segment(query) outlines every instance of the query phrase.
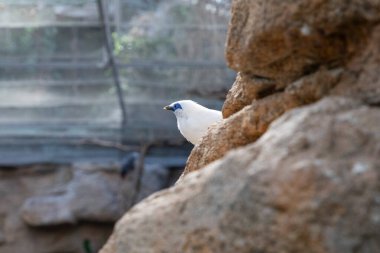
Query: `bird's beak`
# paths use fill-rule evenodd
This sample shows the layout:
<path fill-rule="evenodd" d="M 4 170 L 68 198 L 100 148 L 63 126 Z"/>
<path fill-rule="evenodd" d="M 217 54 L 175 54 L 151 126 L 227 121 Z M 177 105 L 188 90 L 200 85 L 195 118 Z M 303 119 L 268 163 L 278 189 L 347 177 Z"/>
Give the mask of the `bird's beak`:
<path fill-rule="evenodd" d="M 165 110 L 175 111 L 172 109 L 174 108 L 169 105 L 162 108 Z"/>

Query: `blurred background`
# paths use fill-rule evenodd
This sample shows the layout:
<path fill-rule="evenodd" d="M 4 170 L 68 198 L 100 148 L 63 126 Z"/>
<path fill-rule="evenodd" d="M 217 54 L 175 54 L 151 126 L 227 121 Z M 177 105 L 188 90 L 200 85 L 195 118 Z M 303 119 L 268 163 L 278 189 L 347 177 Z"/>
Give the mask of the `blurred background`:
<path fill-rule="evenodd" d="M 0 252 L 96 252 L 108 237 L 116 220 L 135 203 L 153 192 L 170 186 L 180 175 L 192 146 L 185 141 L 178 131 L 174 115 L 161 108 L 177 100 L 191 99 L 211 108 L 220 109 L 227 92 L 234 80 L 236 74 L 226 67 L 224 59 L 224 46 L 229 17 L 230 1 L 226 0 L 107 0 L 0 0 L 0 220 Z M 138 156 L 130 155 L 134 151 Z"/>

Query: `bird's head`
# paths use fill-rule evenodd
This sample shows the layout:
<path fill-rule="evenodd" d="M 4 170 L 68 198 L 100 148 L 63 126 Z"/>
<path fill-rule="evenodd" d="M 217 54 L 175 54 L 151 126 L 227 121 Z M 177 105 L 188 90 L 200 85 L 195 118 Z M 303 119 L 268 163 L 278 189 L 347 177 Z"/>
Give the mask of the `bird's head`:
<path fill-rule="evenodd" d="M 180 101 L 176 101 L 169 105 L 164 107 L 163 109 L 171 111 L 173 111 L 177 118 L 178 117 L 186 117 L 190 114 L 195 110 L 200 107 L 201 107 L 199 104 L 191 100 L 182 100 Z"/>
<path fill-rule="evenodd" d="M 171 104 L 164 107 L 163 109 L 175 112 L 178 110 L 183 110 L 183 108 L 180 102 L 175 102 Z"/>

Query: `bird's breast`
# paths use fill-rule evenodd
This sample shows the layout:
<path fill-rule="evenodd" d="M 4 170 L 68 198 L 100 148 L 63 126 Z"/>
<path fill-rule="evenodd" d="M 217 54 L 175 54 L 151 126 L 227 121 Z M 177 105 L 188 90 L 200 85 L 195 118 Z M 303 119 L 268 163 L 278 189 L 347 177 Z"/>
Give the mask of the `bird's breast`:
<path fill-rule="evenodd" d="M 181 118 L 183 119 L 178 119 L 177 122 L 178 128 L 182 135 L 190 142 L 195 145 L 199 142 L 202 136 L 205 135 L 210 124 L 205 124 L 197 120 L 185 118 Z"/>

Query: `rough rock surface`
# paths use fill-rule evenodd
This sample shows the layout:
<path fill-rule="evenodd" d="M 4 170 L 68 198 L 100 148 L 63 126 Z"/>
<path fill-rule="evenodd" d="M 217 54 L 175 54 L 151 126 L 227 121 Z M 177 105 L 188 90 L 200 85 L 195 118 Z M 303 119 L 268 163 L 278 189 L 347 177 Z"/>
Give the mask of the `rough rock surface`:
<path fill-rule="evenodd" d="M 229 66 L 240 73 L 226 99 L 223 109 L 224 121 L 210 129 L 199 145 L 195 146 L 188 160 L 184 175 L 174 187 L 150 197 L 133 208 L 118 222 L 111 237 L 100 253 L 200 252 L 283 253 L 331 253 L 342 252 L 361 253 L 380 252 L 380 74 L 380 0 L 310 0 L 267 0 L 233 0 L 232 14 L 227 41 L 226 56 Z"/>
<path fill-rule="evenodd" d="M 224 103 L 223 114 L 226 119 L 223 123 L 210 131 L 200 144 L 193 149 L 184 174 L 198 169 L 223 156 L 229 150 L 253 142 L 264 133 L 268 125 L 287 110 L 314 102 L 329 94 L 352 97 L 369 104 L 380 104 L 380 77 L 377 72 L 380 67 L 380 24 L 380 1 L 351 1 L 350 4 L 340 1 L 299 1 L 285 1 L 287 7 L 282 6 L 283 1 L 269 10 L 270 4 L 274 5 L 273 1 L 234 1 L 226 52 L 227 60 L 231 67 L 240 72 Z M 306 55 L 296 53 L 300 50 L 309 54 L 323 55 L 325 50 L 333 55 L 337 52 L 342 55 L 318 59 L 318 64 L 313 63 L 313 68 L 307 65 Z M 297 26 L 302 34 L 304 21 L 309 29 L 318 33 L 318 38 L 313 37 L 313 33 L 292 37 L 291 29 Z M 274 18 L 269 19 L 281 6 L 287 10 L 277 17 L 281 22 Z M 290 58 L 282 58 L 272 53 L 277 50 L 286 50 L 285 55 L 291 55 Z M 275 74 L 268 78 L 258 77 L 263 73 L 255 73 L 258 69 Z M 288 43 L 281 44 L 270 36 L 276 36 L 289 39 Z M 291 66 L 294 71 L 278 67 L 282 64 Z M 277 68 L 264 64 L 266 60 L 276 64 Z M 257 16 L 262 15 L 267 22 L 265 26 Z M 335 57 L 342 59 L 331 64 L 329 59 Z M 310 6 L 314 7 L 314 12 L 308 12 Z M 295 63 L 293 57 L 301 58 Z M 327 49 L 336 44 L 337 48 Z M 337 17 L 331 13 L 341 13 Z M 242 18 L 242 14 L 250 17 Z M 248 19 L 244 24 L 240 23 Z M 241 31 L 240 37 L 237 31 Z M 255 64 L 263 64 L 259 67 Z"/>
<path fill-rule="evenodd" d="M 201 170 L 190 174 L 174 187 L 150 197 L 129 211 L 117 224 L 112 238 L 100 253 L 145 252 L 287 252 L 379 252 L 380 245 L 380 110 L 362 105 L 354 100 L 339 98 L 327 98 L 317 104 L 288 112 L 275 122 L 263 136 L 255 143 L 231 153 L 224 158 L 213 163 Z"/>
<path fill-rule="evenodd" d="M 211 130 L 203 139 L 201 143 L 193 149 L 189 157 L 185 170 L 185 174 L 199 169 L 213 161 L 222 157 L 230 150 L 251 143 L 259 138 L 267 129 L 270 123 L 287 111 L 296 107 L 316 101 L 326 95 L 331 88 L 335 86 L 340 77 L 341 69 L 334 70 L 322 70 L 304 77 L 288 86 L 284 92 L 274 94 L 259 100 L 255 100 L 251 105 L 245 107 L 235 114 L 225 120 L 219 125 Z"/>
<path fill-rule="evenodd" d="M 286 82 L 293 80 L 316 69 L 321 65 L 332 67 L 343 64 L 353 56 L 363 46 L 371 25 L 379 21 L 380 17 L 380 2 L 376 0 L 356 0 L 348 2 L 343 0 L 287 0 L 283 1 L 273 0 L 257 0 L 253 1 L 233 0 L 232 15 L 227 42 L 226 56 L 229 66 L 237 71 L 246 72 L 260 76 Z"/>

